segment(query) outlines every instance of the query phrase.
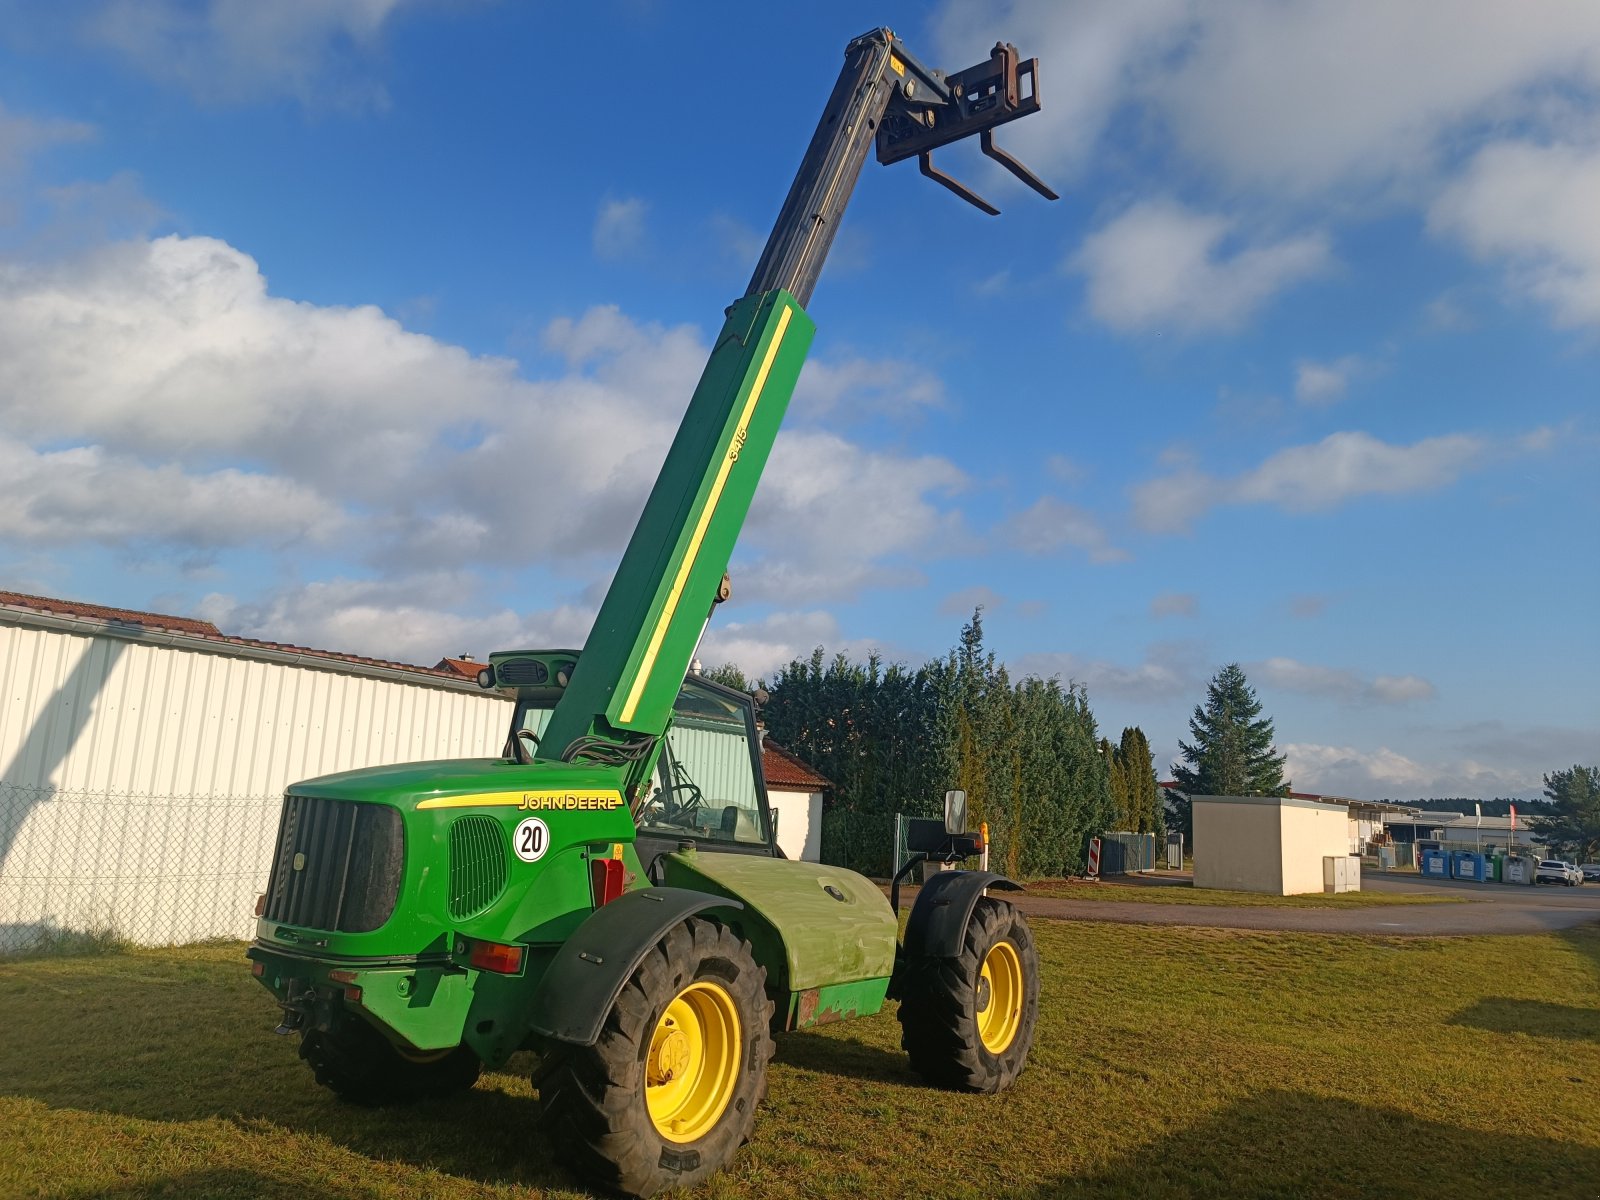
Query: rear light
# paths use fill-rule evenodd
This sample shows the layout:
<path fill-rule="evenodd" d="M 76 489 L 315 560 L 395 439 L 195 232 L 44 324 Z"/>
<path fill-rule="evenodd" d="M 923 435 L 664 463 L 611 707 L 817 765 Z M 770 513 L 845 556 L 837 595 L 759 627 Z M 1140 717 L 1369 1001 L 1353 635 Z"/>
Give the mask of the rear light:
<path fill-rule="evenodd" d="M 482 941 L 470 941 L 469 946 L 468 963 L 472 968 L 503 974 L 518 974 L 522 967 L 524 948 L 519 945 L 511 945 Z"/>
<path fill-rule="evenodd" d="M 344 988 L 344 997 L 346 1001 L 352 1004 L 359 1004 L 362 998 L 362 991 L 361 987 L 352 986 Z"/>
<path fill-rule="evenodd" d="M 328 973 L 328 977 L 331 982 L 347 984 L 355 983 L 357 979 L 357 973 L 353 970 L 341 970 L 333 970 Z"/>
<path fill-rule="evenodd" d="M 266 909 L 267 895 L 264 891 L 257 896 L 254 906 L 254 915 L 259 918 L 263 916 Z"/>
<path fill-rule="evenodd" d="M 615 844 L 611 856 L 603 859 L 597 858 L 591 860 L 590 868 L 592 891 L 595 907 L 600 907 L 620 897 L 625 889 L 625 865 L 621 858 L 621 844 Z"/>
<path fill-rule="evenodd" d="M 251 970 L 253 977 L 260 978 L 264 976 L 265 972 L 265 964 L 260 961 L 254 961 L 251 966 Z"/>

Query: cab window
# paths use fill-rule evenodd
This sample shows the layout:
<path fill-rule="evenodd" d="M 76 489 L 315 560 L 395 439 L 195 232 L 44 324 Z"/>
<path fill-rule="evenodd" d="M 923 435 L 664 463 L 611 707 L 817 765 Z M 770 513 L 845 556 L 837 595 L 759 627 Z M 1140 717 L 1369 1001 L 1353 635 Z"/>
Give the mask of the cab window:
<path fill-rule="evenodd" d="M 686 681 L 674 706 L 675 716 L 660 758 L 654 788 L 639 815 L 639 831 L 711 842 L 765 845 L 767 840 L 752 754 L 752 730 L 748 706 L 720 694 L 691 678 Z"/>

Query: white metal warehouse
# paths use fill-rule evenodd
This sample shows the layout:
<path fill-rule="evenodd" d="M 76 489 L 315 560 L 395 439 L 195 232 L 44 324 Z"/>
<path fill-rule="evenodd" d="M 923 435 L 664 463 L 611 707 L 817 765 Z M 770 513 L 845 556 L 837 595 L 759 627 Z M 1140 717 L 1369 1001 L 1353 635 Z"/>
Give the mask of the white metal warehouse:
<path fill-rule="evenodd" d="M 28 945 L 52 929 L 109 930 L 138 942 L 158 943 L 247 934 L 255 895 L 264 887 L 284 786 L 299 779 L 360 766 L 499 753 L 505 730 L 508 703 L 455 673 L 224 636 L 207 622 L 0 593 L 0 950 Z"/>

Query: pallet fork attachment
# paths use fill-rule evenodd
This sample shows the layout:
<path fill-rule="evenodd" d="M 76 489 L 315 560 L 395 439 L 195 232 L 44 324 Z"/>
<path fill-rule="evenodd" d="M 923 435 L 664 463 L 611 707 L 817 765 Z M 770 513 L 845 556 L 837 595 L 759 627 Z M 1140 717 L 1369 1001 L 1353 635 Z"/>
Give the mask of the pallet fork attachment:
<path fill-rule="evenodd" d="M 922 173 L 989 215 L 998 215 L 1000 209 L 932 164 L 932 150 L 979 133 L 982 152 L 1049 201 L 1060 197 L 1024 164 L 994 143 L 993 128 L 1039 110 L 1037 58 L 1021 60 L 1014 45 L 997 42 L 988 60 L 949 75 L 922 66 L 894 38 L 890 66 L 901 78 L 877 135 L 877 158 L 884 165 L 916 155 Z"/>

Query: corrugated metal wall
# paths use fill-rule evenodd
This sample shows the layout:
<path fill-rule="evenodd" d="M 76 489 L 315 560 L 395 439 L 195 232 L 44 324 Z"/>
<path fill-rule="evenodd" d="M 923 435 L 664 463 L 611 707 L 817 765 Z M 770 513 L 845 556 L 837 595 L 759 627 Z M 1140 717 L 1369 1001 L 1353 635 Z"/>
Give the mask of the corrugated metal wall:
<path fill-rule="evenodd" d="M 128 639 L 0 622 L 0 950 L 26 944 L 46 928 L 107 928 L 140 942 L 164 942 L 247 934 L 254 895 L 264 887 L 282 789 L 295 780 L 356 767 L 429 759 L 494 755 L 502 745 L 510 705 L 498 696 Z"/>

